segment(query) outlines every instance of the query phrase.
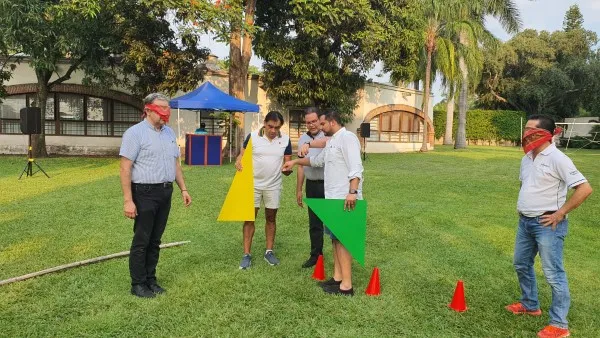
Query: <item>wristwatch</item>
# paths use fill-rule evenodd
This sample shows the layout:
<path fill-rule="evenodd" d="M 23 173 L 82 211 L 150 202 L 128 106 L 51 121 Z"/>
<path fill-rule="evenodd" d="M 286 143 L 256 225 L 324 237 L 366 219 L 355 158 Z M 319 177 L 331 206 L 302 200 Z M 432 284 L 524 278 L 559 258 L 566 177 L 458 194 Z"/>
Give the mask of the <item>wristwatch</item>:
<path fill-rule="evenodd" d="M 350 189 L 349 194 L 358 194 L 358 190 L 354 189 Z"/>

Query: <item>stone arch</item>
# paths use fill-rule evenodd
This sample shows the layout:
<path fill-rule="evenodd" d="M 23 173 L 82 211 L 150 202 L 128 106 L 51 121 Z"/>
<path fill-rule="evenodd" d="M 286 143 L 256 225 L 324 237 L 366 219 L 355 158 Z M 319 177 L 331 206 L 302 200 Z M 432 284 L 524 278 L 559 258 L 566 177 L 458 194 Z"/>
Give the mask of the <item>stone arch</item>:
<path fill-rule="evenodd" d="M 86 95 L 116 100 L 134 107 L 140 110 L 143 110 L 143 104 L 142 100 L 134 96 L 113 90 L 97 88 L 78 84 L 57 84 L 59 85 L 54 85 L 50 91 L 52 93 L 66 93 Z M 34 83 L 30 83 L 28 84 L 22 84 L 6 86 L 7 95 L 13 95 L 37 93 L 38 85 Z"/>
<path fill-rule="evenodd" d="M 371 120 L 377 116 L 384 113 L 394 111 L 399 111 L 411 113 L 418 116 L 426 121 L 428 128 L 428 143 L 432 145 L 434 144 L 434 135 L 435 135 L 433 123 L 431 119 L 425 114 L 421 110 L 414 107 L 402 104 L 390 104 L 388 105 L 380 106 L 371 110 L 365 117 L 363 120 L 363 123 L 370 123 Z"/>

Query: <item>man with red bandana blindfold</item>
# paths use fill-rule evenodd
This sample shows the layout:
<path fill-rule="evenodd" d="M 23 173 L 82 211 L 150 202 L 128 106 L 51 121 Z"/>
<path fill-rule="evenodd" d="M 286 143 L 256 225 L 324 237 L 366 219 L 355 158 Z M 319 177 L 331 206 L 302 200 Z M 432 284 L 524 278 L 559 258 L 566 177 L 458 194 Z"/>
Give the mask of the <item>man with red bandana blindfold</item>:
<path fill-rule="evenodd" d="M 165 229 L 171 206 L 171 199 L 174 180 L 181 190 L 183 202 L 186 207 L 190 205 L 192 201 L 185 184 L 179 159 L 180 153 L 173 130 L 166 125 L 170 116 L 169 99 L 160 93 L 153 93 L 144 98 L 144 120 L 128 129 L 123 136 L 120 152 L 121 159 L 120 172 L 121 182 L 124 198 L 124 214 L 127 218 L 134 219 L 134 234 L 130 250 L 129 267 L 132 284 L 131 293 L 137 297 L 150 298 L 165 291 L 157 282 L 155 273 L 159 257 L 161 238 Z"/>
<path fill-rule="evenodd" d="M 545 277 L 552 290 L 552 302 L 549 310 L 550 324 L 538 332 L 538 337 L 569 337 L 567 317 L 570 305 L 570 294 L 566 275 L 563 264 L 563 247 L 568 227 L 567 214 L 579 206 L 592 192 L 591 186 L 566 155 L 556 148 L 552 141 L 553 135 L 560 132 L 551 118 L 541 115 L 533 115 L 528 118 L 522 143 L 525 154 L 521 162 L 520 175 L 521 185 L 517 206 L 520 217 L 514 249 L 514 265 L 522 292 L 520 301 L 504 308 L 515 314 L 538 316 L 542 314 L 540 307 L 534 267 L 534 258 L 539 253 Z M 576 191 L 567 199 L 568 188 L 572 188 Z"/>

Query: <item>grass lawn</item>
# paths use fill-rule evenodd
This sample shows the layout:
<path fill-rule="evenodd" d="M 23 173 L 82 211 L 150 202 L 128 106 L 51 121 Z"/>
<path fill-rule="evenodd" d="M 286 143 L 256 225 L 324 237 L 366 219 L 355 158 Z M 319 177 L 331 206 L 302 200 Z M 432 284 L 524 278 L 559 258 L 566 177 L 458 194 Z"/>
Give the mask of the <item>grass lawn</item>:
<path fill-rule="evenodd" d="M 261 212 L 253 245 L 254 263 L 250 271 L 237 270 L 242 251 L 241 224 L 215 222 L 235 170 L 231 164 L 220 167 L 184 167 L 187 184 L 194 201 L 190 209 L 185 209 L 177 193 L 163 242 L 190 240 L 190 245 L 162 250 L 157 277 L 169 293 L 151 300 L 141 300 L 130 295 L 127 259 L 118 259 L 0 287 L 0 336 L 12 337 L 23 336 L 83 337 L 88 336 L 133 337 L 154 336 L 297 337 L 532 337 L 546 324 L 551 292 L 536 261 L 543 317 L 516 317 L 502 308 L 519 298 L 519 286 L 511 263 L 517 219 L 515 210 L 521 152 L 518 148 L 471 147 L 464 152 L 437 146 L 436 151 L 425 154 L 371 154 L 365 163 L 364 195 L 369 204 L 367 235 L 366 268 L 354 264 L 355 298 L 325 296 L 310 277 L 313 270 L 299 268 L 309 253 L 306 211 L 295 206 L 295 175 L 286 178 L 275 249 L 283 264 L 273 268 L 261 259 L 264 248 L 263 216 Z M 0 157 L 0 280 L 51 267 L 129 249 L 133 222 L 123 218 L 117 159 L 57 158 L 38 160 L 52 178 L 41 175 L 16 180 L 26 160 L 22 157 Z M 596 191 L 584 205 L 570 215 L 570 231 L 566 241 L 565 259 L 572 295 L 570 322 L 573 337 L 600 337 L 600 245 L 598 239 L 600 216 L 600 152 L 580 150 L 570 156 L 580 170 L 591 182 Z M 458 279 L 464 280 L 469 311 L 462 313 L 451 312 L 447 307 Z M 382 296 L 368 297 L 363 294 L 374 266 L 381 270 Z M 332 272 L 331 244 L 325 244 L 326 272 Z"/>

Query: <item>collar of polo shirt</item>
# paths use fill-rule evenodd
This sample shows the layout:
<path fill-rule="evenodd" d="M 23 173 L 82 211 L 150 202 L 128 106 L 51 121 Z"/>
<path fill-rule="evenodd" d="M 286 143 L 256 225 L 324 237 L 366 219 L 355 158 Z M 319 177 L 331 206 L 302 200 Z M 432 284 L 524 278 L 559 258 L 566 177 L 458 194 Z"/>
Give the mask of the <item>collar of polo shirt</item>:
<path fill-rule="evenodd" d="M 261 137 L 265 136 L 264 135 L 264 127 L 261 127 L 258 134 Z M 278 131 L 277 137 L 280 138 L 282 137 L 281 131 Z"/>

